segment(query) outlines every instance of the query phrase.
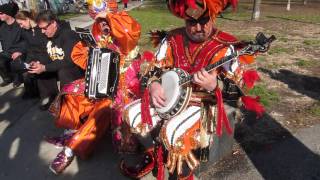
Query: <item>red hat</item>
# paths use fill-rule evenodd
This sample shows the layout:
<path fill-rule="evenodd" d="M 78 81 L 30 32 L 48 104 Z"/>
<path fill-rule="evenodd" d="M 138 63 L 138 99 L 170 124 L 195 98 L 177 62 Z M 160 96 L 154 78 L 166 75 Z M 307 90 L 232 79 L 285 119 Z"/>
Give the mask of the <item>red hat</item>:
<path fill-rule="evenodd" d="M 210 16 L 212 20 L 228 6 L 231 5 L 235 8 L 238 2 L 238 0 L 167 0 L 167 4 L 170 11 L 176 16 L 185 19 L 197 19 L 204 16 Z"/>

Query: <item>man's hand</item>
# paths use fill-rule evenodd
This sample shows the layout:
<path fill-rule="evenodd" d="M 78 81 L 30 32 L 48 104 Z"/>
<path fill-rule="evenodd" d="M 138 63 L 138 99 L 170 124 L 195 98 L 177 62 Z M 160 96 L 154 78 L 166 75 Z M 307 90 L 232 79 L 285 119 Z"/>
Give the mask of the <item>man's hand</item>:
<path fill-rule="evenodd" d="M 193 77 L 193 81 L 196 85 L 197 84 L 203 88 L 209 91 L 211 91 L 215 89 L 217 85 L 217 72 L 215 71 L 211 71 L 213 72 L 209 73 L 203 69 L 201 69 L 201 70 L 195 73 Z"/>
<path fill-rule="evenodd" d="M 20 52 L 14 52 L 11 56 L 12 59 L 14 60 L 18 57 L 22 55 L 22 53 Z"/>
<path fill-rule="evenodd" d="M 37 63 L 39 63 L 39 61 L 32 61 L 29 63 L 31 69 L 32 67 L 33 66 Z"/>
<path fill-rule="evenodd" d="M 30 67 L 28 72 L 32 74 L 41 74 L 41 73 L 46 71 L 45 67 L 46 66 L 42 64 L 38 61 L 36 62 L 32 61 L 30 64 Z"/>
<path fill-rule="evenodd" d="M 165 102 L 166 100 L 163 88 L 162 88 L 160 83 L 158 82 L 153 82 L 152 84 L 151 82 L 150 89 L 150 93 L 153 105 L 157 108 L 163 107 L 165 106 Z"/>

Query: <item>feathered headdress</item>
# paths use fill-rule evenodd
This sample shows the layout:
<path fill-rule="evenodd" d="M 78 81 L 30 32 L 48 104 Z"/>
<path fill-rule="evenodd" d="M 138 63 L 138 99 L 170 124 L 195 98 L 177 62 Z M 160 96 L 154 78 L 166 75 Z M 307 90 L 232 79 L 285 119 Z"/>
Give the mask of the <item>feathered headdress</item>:
<path fill-rule="evenodd" d="M 185 19 L 197 19 L 204 16 L 209 16 L 212 18 L 210 19 L 215 19 L 218 14 L 221 13 L 224 9 L 230 5 L 235 9 L 237 5 L 238 1 L 239 0 L 167 0 L 167 4 L 169 9 L 172 13 L 178 17 Z"/>

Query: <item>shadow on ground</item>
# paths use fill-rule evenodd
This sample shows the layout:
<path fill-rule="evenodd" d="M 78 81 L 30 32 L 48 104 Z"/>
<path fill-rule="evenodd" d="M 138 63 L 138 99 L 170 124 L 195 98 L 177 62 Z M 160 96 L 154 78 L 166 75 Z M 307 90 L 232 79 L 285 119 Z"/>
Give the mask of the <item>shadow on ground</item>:
<path fill-rule="evenodd" d="M 42 140 L 45 135 L 59 135 L 63 131 L 54 127 L 54 122 L 52 117 L 48 112 L 40 111 L 38 107 L 37 99 L 31 100 L 21 100 L 21 89 L 11 89 L 0 96 L 0 180 L 32 179 L 51 180 L 66 180 L 75 179 L 79 180 L 96 179 L 103 179 L 118 180 L 127 179 L 120 174 L 118 164 L 120 157 L 113 151 L 110 138 L 104 137 L 100 144 L 98 145 L 97 150 L 92 157 L 86 160 L 75 159 L 63 174 L 57 176 L 50 172 L 48 168 L 49 164 L 60 150 Z"/>
<path fill-rule="evenodd" d="M 288 85 L 289 88 L 297 92 L 305 95 L 311 98 L 318 100 L 320 100 L 320 78 L 316 77 L 308 76 L 302 74 L 298 74 L 294 72 L 285 69 L 281 69 L 277 71 L 273 71 L 263 68 L 259 68 L 258 70 L 269 75 L 271 78 L 282 82 Z"/>
<path fill-rule="evenodd" d="M 260 119 L 257 120 L 255 114 L 245 112 L 243 121 L 237 124 L 235 130 L 235 138 L 238 143 L 234 148 L 234 152 L 214 165 L 203 174 L 203 179 L 228 179 L 232 180 L 241 179 L 261 179 L 274 180 L 285 179 L 296 180 L 305 179 L 312 180 L 319 179 L 320 175 L 320 156 L 316 154 L 308 147 L 302 143 L 300 139 L 307 143 L 309 138 L 310 139 L 308 145 L 310 146 L 311 142 L 318 142 L 317 137 L 309 137 L 313 134 L 308 134 L 298 138 L 292 135 L 289 131 L 270 116 L 266 114 Z M 317 147 L 311 147 L 313 150 Z M 317 134 L 317 130 L 313 133 Z"/>
<path fill-rule="evenodd" d="M 285 128 L 269 115 L 265 115 L 262 119 L 256 120 L 254 115 L 250 113 L 246 113 L 244 122 L 237 126 L 235 137 L 256 169 L 264 179 L 272 180 L 283 179 L 316 179 L 320 177 L 320 156 L 312 151 L 295 137 Z M 308 135 L 312 137 L 312 134 Z"/>

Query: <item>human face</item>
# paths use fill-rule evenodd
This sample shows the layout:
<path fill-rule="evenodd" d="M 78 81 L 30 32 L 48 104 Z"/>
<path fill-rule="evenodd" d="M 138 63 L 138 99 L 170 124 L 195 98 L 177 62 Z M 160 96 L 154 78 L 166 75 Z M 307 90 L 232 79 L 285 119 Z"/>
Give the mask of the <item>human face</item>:
<path fill-rule="evenodd" d="M 6 22 L 9 18 L 10 16 L 7 15 L 1 12 L 0 13 L 0 20 L 4 22 Z"/>
<path fill-rule="evenodd" d="M 41 29 L 42 33 L 43 33 L 49 38 L 53 37 L 55 34 L 57 30 L 57 25 L 56 21 L 47 22 L 41 21 L 38 23 L 38 27 Z"/>
<path fill-rule="evenodd" d="M 186 33 L 187 35 L 192 41 L 197 42 L 203 42 L 209 38 L 212 33 L 213 29 L 213 22 L 208 15 L 207 17 L 203 17 L 197 20 L 194 19 L 190 20 L 186 20 Z"/>
<path fill-rule="evenodd" d="M 109 35 L 110 33 L 110 27 L 107 21 L 104 19 L 99 18 L 98 20 L 99 26 L 104 35 Z"/>
<path fill-rule="evenodd" d="M 30 23 L 30 19 L 26 18 L 28 19 L 22 20 L 24 19 L 16 19 L 17 23 L 19 24 L 21 28 L 28 29 L 32 28 L 31 27 Z"/>

